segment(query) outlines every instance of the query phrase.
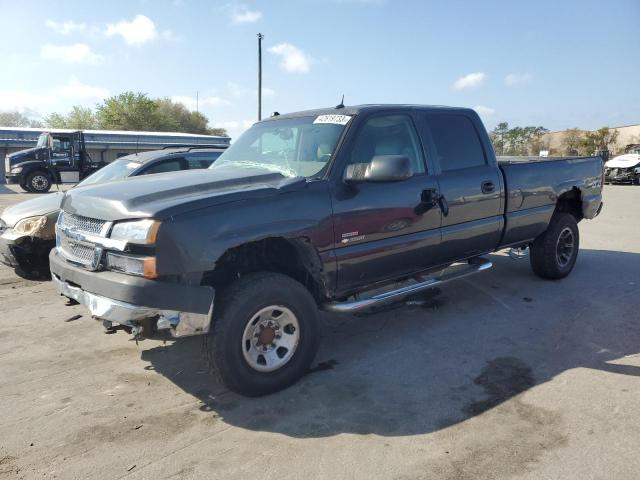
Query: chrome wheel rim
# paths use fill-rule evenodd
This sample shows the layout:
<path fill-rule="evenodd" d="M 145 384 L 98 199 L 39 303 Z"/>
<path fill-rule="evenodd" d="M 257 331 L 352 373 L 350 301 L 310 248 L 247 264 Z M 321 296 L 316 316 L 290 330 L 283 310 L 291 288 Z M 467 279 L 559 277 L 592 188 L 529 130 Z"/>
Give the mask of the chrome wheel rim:
<path fill-rule="evenodd" d="M 297 318 L 291 310 L 283 306 L 273 305 L 261 309 L 252 316 L 245 327 L 242 339 L 242 350 L 245 360 L 252 369 L 262 372 L 274 371 L 285 365 L 293 356 L 297 348 L 300 337 L 300 330 Z"/>
<path fill-rule="evenodd" d="M 37 175 L 32 178 L 31 183 L 32 187 L 36 190 L 40 191 L 45 189 L 48 182 L 47 178 L 45 176 L 41 175 Z"/>
<path fill-rule="evenodd" d="M 569 227 L 565 227 L 559 234 L 556 246 L 556 256 L 557 262 L 560 267 L 566 267 L 570 262 L 573 255 L 575 242 L 573 231 Z"/>

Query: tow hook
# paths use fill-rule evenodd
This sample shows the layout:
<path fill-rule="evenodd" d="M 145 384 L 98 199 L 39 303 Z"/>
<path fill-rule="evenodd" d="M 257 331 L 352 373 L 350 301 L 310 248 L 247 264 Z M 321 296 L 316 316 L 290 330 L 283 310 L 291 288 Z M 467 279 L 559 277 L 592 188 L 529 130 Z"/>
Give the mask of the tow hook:
<path fill-rule="evenodd" d="M 131 327 L 119 324 L 115 324 L 112 322 L 107 320 L 103 320 L 103 327 L 105 328 L 104 333 L 107 334 L 115 334 L 118 330 L 122 330 L 129 334 L 133 333 L 133 328 Z"/>

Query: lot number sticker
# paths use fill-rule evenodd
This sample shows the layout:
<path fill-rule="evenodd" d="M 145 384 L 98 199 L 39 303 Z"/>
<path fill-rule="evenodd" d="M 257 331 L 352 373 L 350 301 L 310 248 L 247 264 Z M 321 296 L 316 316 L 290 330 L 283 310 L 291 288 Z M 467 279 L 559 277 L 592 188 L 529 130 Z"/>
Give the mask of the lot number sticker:
<path fill-rule="evenodd" d="M 314 120 L 313 124 L 333 124 L 346 125 L 350 120 L 352 116 L 346 115 L 320 115 Z"/>

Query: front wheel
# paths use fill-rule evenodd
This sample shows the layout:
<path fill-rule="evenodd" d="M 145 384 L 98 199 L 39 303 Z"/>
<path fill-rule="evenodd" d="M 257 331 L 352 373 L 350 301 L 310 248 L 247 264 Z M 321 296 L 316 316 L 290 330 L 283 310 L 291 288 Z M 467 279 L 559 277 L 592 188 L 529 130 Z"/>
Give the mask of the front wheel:
<path fill-rule="evenodd" d="M 316 354 L 319 343 L 318 313 L 315 301 L 306 288 L 294 279 L 278 273 L 261 272 L 249 274 L 235 281 L 231 286 L 217 293 L 212 322 L 205 350 L 211 368 L 228 388 L 238 393 L 249 396 L 259 396 L 280 390 L 292 384 L 307 372 Z"/>
<path fill-rule="evenodd" d="M 45 193 L 49 191 L 51 187 L 51 181 L 47 173 L 40 171 L 36 171 L 29 174 L 26 181 L 26 185 L 29 191 L 35 193 Z"/>
<path fill-rule="evenodd" d="M 573 215 L 566 213 L 554 213 L 546 231 L 535 239 L 530 248 L 530 263 L 535 274 L 545 279 L 560 279 L 565 277 L 572 271 L 577 258 L 579 246 L 579 232 L 577 223 Z"/>

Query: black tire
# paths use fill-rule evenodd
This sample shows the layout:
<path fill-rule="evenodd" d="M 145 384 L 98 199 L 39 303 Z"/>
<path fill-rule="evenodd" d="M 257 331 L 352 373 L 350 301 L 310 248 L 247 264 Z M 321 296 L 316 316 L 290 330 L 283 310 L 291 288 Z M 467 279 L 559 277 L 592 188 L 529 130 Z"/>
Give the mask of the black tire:
<path fill-rule="evenodd" d="M 294 383 L 307 372 L 317 352 L 320 337 L 317 306 L 315 300 L 306 288 L 295 280 L 282 274 L 267 272 L 258 272 L 243 276 L 228 287 L 216 292 L 216 299 L 210 331 L 206 338 L 204 351 L 212 371 L 229 389 L 246 396 L 260 396 L 280 390 Z M 274 317 L 269 314 L 255 325 L 256 314 L 263 309 L 283 307 L 295 316 L 295 320 L 299 326 L 296 346 L 284 364 L 272 371 L 259 371 L 252 367 L 247 358 L 249 350 L 254 348 L 246 338 L 247 333 L 260 327 L 260 323 Z M 270 339 L 273 352 L 280 356 L 282 347 L 277 347 L 280 336 Z M 261 335 L 256 334 L 250 337 L 258 343 L 262 341 Z M 282 338 L 286 328 L 292 325 L 281 325 Z M 260 347 L 256 346 L 252 352 L 261 352 Z M 273 328 L 268 336 L 273 334 Z"/>
<path fill-rule="evenodd" d="M 46 172 L 42 171 L 34 171 L 27 176 L 26 182 L 25 182 L 29 192 L 34 193 L 45 193 L 49 191 L 51 187 L 51 180 L 49 176 Z"/>
<path fill-rule="evenodd" d="M 575 217 L 569 213 L 557 213 L 553 215 L 547 230 L 535 239 L 530 248 L 530 263 L 535 274 L 546 279 L 560 279 L 565 277 L 572 271 L 577 258 L 579 247 L 579 230 Z"/>

